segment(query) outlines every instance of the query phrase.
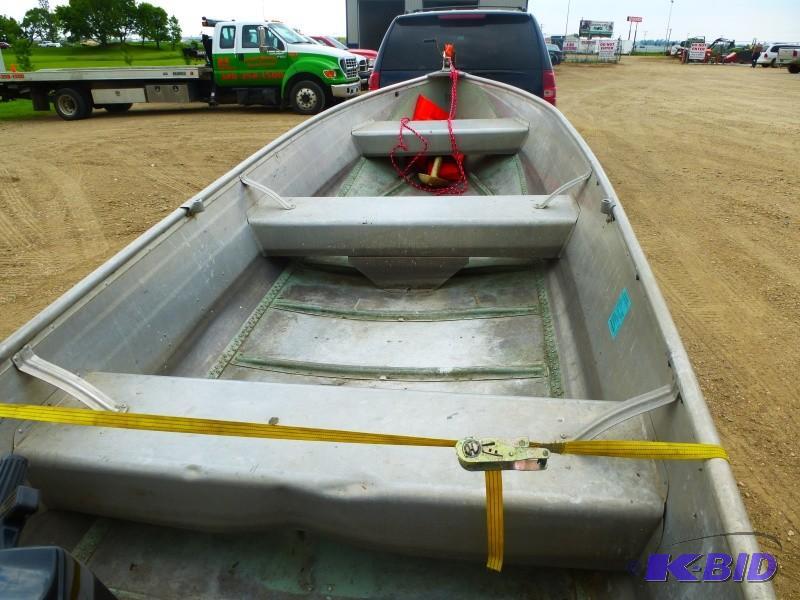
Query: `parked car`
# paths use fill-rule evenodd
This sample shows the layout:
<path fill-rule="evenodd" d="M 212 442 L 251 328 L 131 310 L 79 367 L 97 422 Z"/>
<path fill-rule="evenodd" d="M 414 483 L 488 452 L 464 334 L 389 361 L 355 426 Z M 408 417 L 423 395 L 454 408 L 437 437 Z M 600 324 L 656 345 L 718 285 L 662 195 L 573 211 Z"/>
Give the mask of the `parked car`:
<path fill-rule="evenodd" d="M 366 90 L 368 86 L 369 77 L 373 69 L 375 57 L 377 56 L 377 52 L 373 50 L 353 48 L 348 47 L 337 39 L 331 36 L 314 35 L 310 37 L 318 44 L 347 51 L 355 55 L 359 58 L 359 72 L 362 82 L 362 90 Z"/>
<path fill-rule="evenodd" d="M 337 39 L 331 36 L 317 35 L 311 37 L 321 44 L 345 50 L 357 55 L 366 58 L 368 63 L 368 67 L 372 69 L 378 53 L 374 50 L 357 48 L 350 48 Z"/>
<path fill-rule="evenodd" d="M 800 44 L 790 43 L 777 43 L 765 45 L 764 49 L 756 62 L 763 67 L 767 67 L 776 66 L 777 62 L 778 53 L 781 48 L 789 48 L 800 47 Z"/>
<path fill-rule="evenodd" d="M 0 49 L 7 49 L 11 47 L 11 46 L 8 42 L 4 41 L 0 41 Z"/>
<path fill-rule="evenodd" d="M 560 64 L 563 60 L 563 51 L 557 45 L 553 44 L 546 44 L 547 49 L 549 54 L 552 65 L 556 65 Z"/>
<path fill-rule="evenodd" d="M 42 41 L 37 44 L 41 47 L 61 47 L 61 43 L 53 41 L 49 41 L 45 40 L 46 41 Z"/>
<path fill-rule="evenodd" d="M 397 16 L 392 22 L 381 44 L 370 81 L 369 89 L 373 90 L 430 73 L 441 69 L 444 44 L 451 43 L 455 46 L 455 64 L 460 70 L 515 86 L 538 96 L 555 105 L 556 101 L 556 84 L 548 50 L 539 25 L 530 13 L 495 10 L 462 10 L 421 12 Z"/>
<path fill-rule="evenodd" d="M 789 72 L 795 74 L 800 72 L 800 46 L 796 47 L 784 47 L 779 50 L 777 61 L 778 66 L 785 66 L 788 68 Z"/>

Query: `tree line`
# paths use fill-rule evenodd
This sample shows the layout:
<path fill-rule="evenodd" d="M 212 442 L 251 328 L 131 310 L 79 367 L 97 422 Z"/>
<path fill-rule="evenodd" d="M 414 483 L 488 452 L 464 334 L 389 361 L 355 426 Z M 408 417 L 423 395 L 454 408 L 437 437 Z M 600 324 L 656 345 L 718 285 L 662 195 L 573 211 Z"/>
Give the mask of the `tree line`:
<path fill-rule="evenodd" d="M 69 4 L 57 6 L 52 11 L 48 0 L 39 0 L 38 5 L 26 12 L 21 22 L 0 14 L 0 39 L 14 43 L 15 49 L 19 42 L 31 44 L 35 41 L 56 40 L 61 36 L 74 43 L 89 39 L 95 40 L 102 46 L 114 41 L 124 43 L 133 35 L 138 35 L 142 41 L 153 41 L 160 50 L 161 42 L 171 42 L 173 49 L 181 41 L 182 31 L 175 15 L 169 16 L 164 9 L 146 2 L 137 3 L 133 0 L 69 0 Z"/>

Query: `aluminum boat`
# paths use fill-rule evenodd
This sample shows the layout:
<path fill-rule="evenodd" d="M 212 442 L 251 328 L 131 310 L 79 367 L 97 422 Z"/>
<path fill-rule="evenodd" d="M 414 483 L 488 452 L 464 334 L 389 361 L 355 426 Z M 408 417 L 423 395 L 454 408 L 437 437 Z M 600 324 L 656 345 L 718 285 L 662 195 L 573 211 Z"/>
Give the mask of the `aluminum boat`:
<path fill-rule="evenodd" d="M 465 163 L 464 194 L 430 194 L 399 178 L 393 163 L 405 166 L 424 149 L 429 158 L 453 153 L 447 121 L 412 121 L 401 135 L 400 120 L 411 116 L 421 95 L 444 108 L 452 102 L 448 74 L 434 74 L 352 99 L 299 125 L 231 170 L 84 279 L 0 346 L 0 386 L 3 402 L 459 439 L 470 436 L 536 440 L 617 439 L 720 443 L 682 342 L 620 201 L 590 148 L 559 111 L 525 91 L 461 73 L 452 131 Z M 91 427 L 5 419 L 1 428 L 6 449 L 28 459 L 28 485 L 41 490 L 43 505 L 23 532 L 22 545 L 56 544 L 72 551 L 120 598 L 340 597 L 771 598 L 771 584 L 645 582 L 647 557 L 659 553 L 755 553 L 759 550 L 752 531 L 729 464 L 720 458 L 700 462 L 552 455 L 545 471 L 504 471 L 505 567 L 501 574 L 486 572 L 486 500 L 483 475 L 461 468 L 452 449 L 257 439 Z"/>

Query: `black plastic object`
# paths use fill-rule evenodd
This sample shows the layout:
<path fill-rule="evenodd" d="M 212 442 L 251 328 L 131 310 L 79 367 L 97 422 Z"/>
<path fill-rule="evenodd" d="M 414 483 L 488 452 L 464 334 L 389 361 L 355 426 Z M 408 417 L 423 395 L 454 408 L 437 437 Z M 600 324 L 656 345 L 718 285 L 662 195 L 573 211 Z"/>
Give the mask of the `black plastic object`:
<path fill-rule="evenodd" d="M 0 551 L 0 597 L 4 600 L 116 600 L 115 596 L 94 575 L 90 570 L 79 562 L 63 548 L 53 547 L 32 547 L 8 549 Z"/>
<path fill-rule="evenodd" d="M 10 454 L 3 457 L 0 461 L 0 549 L 15 548 L 28 516 L 36 512 L 39 504 L 39 490 L 23 486 L 28 464 L 27 459 L 18 455 Z"/>

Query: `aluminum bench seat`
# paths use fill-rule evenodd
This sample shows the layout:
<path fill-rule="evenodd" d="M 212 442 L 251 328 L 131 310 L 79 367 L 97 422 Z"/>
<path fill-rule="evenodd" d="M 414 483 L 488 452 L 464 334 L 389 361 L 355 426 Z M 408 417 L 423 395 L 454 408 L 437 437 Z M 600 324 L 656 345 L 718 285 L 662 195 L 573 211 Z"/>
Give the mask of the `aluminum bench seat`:
<path fill-rule="evenodd" d="M 30 459 L 30 483 L 41 490 L 47 507 L 197 529 L 252 532 L 277 527 L 309 529 L 342 537 L 368 546 L 434 556 L 484 558 L 486 549 L 484 474 L 461 469 L 453 449 L 284 441 L 79 427 L 40 423 L 27 427 L 14 451 Z M 552 440 L 574 432 L 613 406 L 605 401 L 373 389 L 91 372 L 86 378 L 116 400 L 126 403 L 132 412 L 238 420 L 435 437 L 458 438 L 470 435 Z M 539 473 L 508 471 L 504 475 L 506 559 L 550 565 L 620 569 L 633 557 L 639 556 L 662 520 L 666 493 L 661 464 L 651 461 L 553 455 L 547 470 Z M 637 417 L 613 429 L 613 437 L 647 438 L 644 420 Z"/>
<path fill-rule="evenodd" d="M 520 150 L 529 133 L 529 124 L 525 121 L 513 118 L 496 118 L 494 119 L 453 119 L 453 129 L 460 151 L 466 154 L 515 154 Z M 400 130 L 399 121 L 378 121 L 358 126 L 352 130 L 352 137 L 362 155 L 368 157 L 386 157 L 397 143 Z M 452 151 L 449 133 L 446 121 L 412 121 L 408 124 L 428 141 L 427 153 L 431 155 L 449 155 Z M 409 129 L 403 129 L 403 138 L 408 146 L 408 151 L 396 150 L 396 156 L 416 155 L 423 147 L 418 138 Z"/>
<path fill-rule="evenodd" d="M 248 220 L 265 256 L 425 257 L 497 257 L 556 258 L 567 241 L 577 220 L 578 210 L 573 200 L 567 195 L 555 197 L 546 209 L 536 209 L 535 204 L 546 196 L 423 196 L 401 197 L 320 197 L 286 198 L 296 206 L 291 210 L 282 209 L 267 199 L 258 201 L 248 212 Z"/>

